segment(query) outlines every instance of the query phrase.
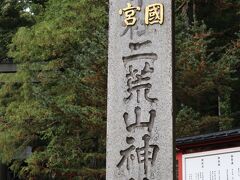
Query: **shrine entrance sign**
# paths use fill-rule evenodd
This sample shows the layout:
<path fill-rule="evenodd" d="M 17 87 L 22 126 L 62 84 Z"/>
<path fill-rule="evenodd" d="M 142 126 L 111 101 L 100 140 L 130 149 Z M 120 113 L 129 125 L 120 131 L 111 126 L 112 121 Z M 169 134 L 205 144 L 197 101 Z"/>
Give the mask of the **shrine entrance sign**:
<path fill-rule="evenodd" d="M 174 162 L 175 156 L 174 152 L 173 123 L 173 82 L 172 78 L 173 70 L 173 39 L 172 0 L 110 0 L 109 42 L 108 83 L 108 107 L 107 138 L 107 180 L 174 180 Z"/>

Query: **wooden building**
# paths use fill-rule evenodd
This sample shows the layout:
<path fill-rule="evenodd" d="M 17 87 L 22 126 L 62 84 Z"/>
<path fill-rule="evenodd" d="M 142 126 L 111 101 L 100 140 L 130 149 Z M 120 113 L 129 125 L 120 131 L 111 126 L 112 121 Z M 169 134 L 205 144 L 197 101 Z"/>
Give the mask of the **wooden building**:
<path fill-rule="evenodd" d="M 220 132 L 201 135 L 189 137 L 180 138 L 176 140 L 177 152 L 177 167 L 178 180 L 220 180 L 218 179 L 225 180 L 229 179 L 240 180 L 240 129 L 231 130 Z"/>

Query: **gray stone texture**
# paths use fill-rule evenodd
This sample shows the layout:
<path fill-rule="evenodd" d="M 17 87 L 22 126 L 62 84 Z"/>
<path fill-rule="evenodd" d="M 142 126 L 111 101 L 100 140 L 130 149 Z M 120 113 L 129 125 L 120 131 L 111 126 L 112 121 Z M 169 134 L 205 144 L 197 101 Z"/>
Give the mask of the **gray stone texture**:
<path fill-rule="evenodd" d="M 107 180 L 142 180 L 146 178 L 150 180 L 173 180 L 173 165 L 174 159 L 173 134 L 173 130 L 172 71 L 172 56 L 173 52 L 172 43 L 172 0 L 143 0 L 141 11 L 137 12 L 136 16 L 138 19 L 137 23 L 127 31 L 125 35 L 122 35 L 126 28 L 124 25 L 124 16 L 119 16 L 119 10 L 127 7 L 127 3 L 131 3 L 135 8 L 142 0 L 110 0 L 109 45 L 108 80 L 108 101 L 107 144 Z M 144 26 L 144 10 L 146 6 L 155 3 L 162 3 L 164 6 L 164 23 Z M 128 151 L 129 158 L 124 159 L 124 152 L 127 148 L 132 149 Z M 147 148 L 150 152 L 148 158 L 153 158 L 146 160 L 147 154 L 143 154 Z M 149 147 L 147 140 L 150 136 Z M 153 123 L 148 123 L 150 120 L 150 116 Z M 133 125 L 138 119 L 138 124 Z M 137 149 L 144 147 L 146 149 Z"/>

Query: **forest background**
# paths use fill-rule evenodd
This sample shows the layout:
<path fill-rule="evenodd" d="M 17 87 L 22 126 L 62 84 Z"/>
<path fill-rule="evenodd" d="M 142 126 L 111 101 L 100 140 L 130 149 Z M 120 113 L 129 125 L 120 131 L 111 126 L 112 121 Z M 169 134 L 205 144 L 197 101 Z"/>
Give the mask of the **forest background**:
<path fill-rule="evenodd" d="M 0 160 L 14 172 L 16 178 L 23 179 L 105 179 L 106 116 L 107 66 L 108 1 L 104 0 L 0 0 L 0 64 L 15 62 L 18 72 L 10 74 L 0 74 Z M 240 0 L 176 0 L 175 14 L 176 18 L 176 82 L 176 100 L 177 120 L 176 135 L 180 137 L 224 130 L 240 127 Z M 22 152 L 30 147 L 33 152 L 24 158 Z"/>

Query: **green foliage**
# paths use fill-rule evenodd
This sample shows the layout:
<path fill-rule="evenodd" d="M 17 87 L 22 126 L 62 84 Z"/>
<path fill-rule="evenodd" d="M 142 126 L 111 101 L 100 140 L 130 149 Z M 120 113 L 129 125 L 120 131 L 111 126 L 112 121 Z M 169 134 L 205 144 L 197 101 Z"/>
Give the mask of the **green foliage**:
<path fill-rule="evenodd" d="M 199 130 L 199 132 L 202 134 L 208 133 L 221 131 L 230 129 L 232 126 L 232 119 L 228 117 L 224 116 L 205 116 L 200 119 Z"/>
<path fill-rule="evenodd" d="M 240 29 L 235 27 L 235 19 L 240 17 L 237 13 L 235 6 L 238 7 L 239 3 L 234 1 L 228 2 L 222 0 L 220 4 L 207 1 L 202 4 L 198 1 L 179 1 L 177 4 L 176 37 L 176 98 L 178 110 L 177 121 L 177 136 L 181 136 L 198 134 L 224 130 L 239 126 L 239 119 L 236 112 L 240 109 L 239 102 L 234 96 L 239 97 L 238 93 L 239 83 L 239 62 L 240 58 L 239 49 L 239 38 L 235 33 Z M 213 24 L 211 17 L 220 15 L 218 10 L 224 13 L 227 17 L 217 18 L 222 23 Z M 210 13 L 210 17 L 202 17 L 204 11 L 213 6 L 215 7 L 215 14 Z M 228 24 L 232 32 L 231 36 L 220 24 Z M 200 115 L 196 120 L 193 112 Z M 201 8 L 204 3 L 208 6 L 202 10 Z M 186 107 L 193 108 L 191 114 Z M 231 12 L 227 11 L 230 7 L 234 7 Z M 227 18 L 230 22 L 226 22 Z M 227 9 L 220 9 L 223 7 Z"/>
<path fill-rule="evenodd" d="M 195 135 L 199 133 L 199 124 L 200 114 L 196 112 L 191 108 L 184 106 L 178 113 L 178 114 L 176 118 L 176 136 L 180 137 L 182 136 L 186 136 Z"/>
<path fill-rule="evenodd" d="M 33 23 L 33 22 L 31 14 L 23 11 L 24 7 L 24 3 L 19 2 L 15 0 L 11 1 L 7 0 L 0 0 L 0 62 L 2 59 L 2 61 L 7 58 L 8 46 L 8 45 L 11 41 L 11 39 L 19 27 L 24 26 L 26 26 Z"/>
<path fill-rule="evenodd" d="M 106 55 L 107 43 L 106 32 L 107 22 L 106 5 L 104 1 L 97 1 L 94 6 L 90 5 L 92 1 L 86 1 L 70 0 L 66 1 L 50 0 L 46 5 L 44 12 L 39 14 L 36 18 L 36 24 L 30 27 L 21 27 L 12 40 L 10 47 L 9 56 L 13 57 L 15 62 L 19 64 L 19 71 L 13 76 L 6 83 L 2 84 L 0 98 L 2 119 L 0 137 L 0 144 L 3 148 L 0 151 L 3 162 L 12 163 L 11 168 L 15 171 L 19 172 L 22 178 L 32 178 L 41 176 L 47 178 L 54 177 L 58 179 L 61 177 L 65 178 L 73 176 L 86 177 L 91 176 L 100 179 L 106 173 L 101 169 L 105 167 L 105 120 L 106 114 Z M 18 160 L 14 160 L 17 154 L 25 149 L 28 146 L 33 147 L 33 154 L 26 159 L 24 165 Z"/>

